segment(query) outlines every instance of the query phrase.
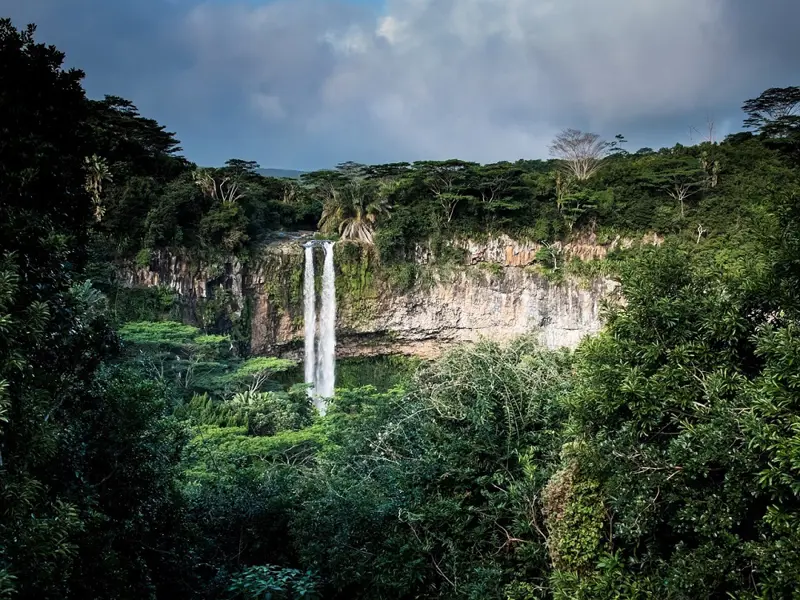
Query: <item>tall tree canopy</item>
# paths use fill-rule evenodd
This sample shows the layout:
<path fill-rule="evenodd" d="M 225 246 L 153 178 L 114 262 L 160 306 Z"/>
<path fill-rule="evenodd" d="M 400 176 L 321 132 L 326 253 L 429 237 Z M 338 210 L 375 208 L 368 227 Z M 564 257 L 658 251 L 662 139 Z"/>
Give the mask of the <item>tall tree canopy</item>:
<path fill-rule="evenodd" d="M 170 515 L 175 465 L 180 438 L 165 418 L 165 405 L 158 385 L 97 368 L 115 352 L 115 338 L 104 318 L 104 298 L 79 278 L 86 259 L 87 236 L 92 222 L 92 202 L 86 184 L 85 159 L 97 150 L 87 123 L 91 110 L 81 87 L 82 72 L 62 69 L 63 53 L 34 40 L 34 27 L 18 32 L 8 20 L 0 20 L 0 127 L 4 132 L 0 150 L 0 440 L 0 598 L 143 598 L 154 591 L 153 572 L 169 570 L 170 560 L 159 554 L 161 528 L 181 521 Z"/>

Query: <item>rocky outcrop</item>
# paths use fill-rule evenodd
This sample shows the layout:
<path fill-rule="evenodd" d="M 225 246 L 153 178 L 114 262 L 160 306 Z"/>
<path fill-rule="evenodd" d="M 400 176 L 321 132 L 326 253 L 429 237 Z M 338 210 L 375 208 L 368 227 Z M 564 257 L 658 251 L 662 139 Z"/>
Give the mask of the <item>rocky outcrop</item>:
<path fill-rule="evenodd" d="M 540 246 L 503 237 L 479 242 L 458 242 L 465 252 L 464 265 L 443 270 L 427 264 L 431 255 L 420 249 L 415 267 L 425 272 L 411 288 L 401 290 L 361 247 L 337 243 L 337 354 L 343 357 L 395 353 L 434 357 L 453 344 L 486 338 L 500 341 L 533 332 L 549 347 L 575 347 L 583 337 L 598 331 L 602 325 L 600 310 L 602 301 L 614 291 L 617 283 L 603 278 L 587 283 L 572 279 L 553 284 L 533 267 Z M 188 307 L 188 316 L 196 305 L 225 293 L 233 319 L 246 319 L 249 327 L 251 352 L 296 357 L 302 353 L 303 331 L 302 313 L 303 235 L 265 245 L 258 257 L 243 265 L 234 259 L 211 264 L 193 263 L 182 256 L 163 252 L 154 255 L 148 268 L 125 267 L 122 272 L 128 285 L 164 285 L 178 293 Z M 562 253 L 587 259 L 604 257 L 610 246 L 579 243 L 562 247 Z"/>

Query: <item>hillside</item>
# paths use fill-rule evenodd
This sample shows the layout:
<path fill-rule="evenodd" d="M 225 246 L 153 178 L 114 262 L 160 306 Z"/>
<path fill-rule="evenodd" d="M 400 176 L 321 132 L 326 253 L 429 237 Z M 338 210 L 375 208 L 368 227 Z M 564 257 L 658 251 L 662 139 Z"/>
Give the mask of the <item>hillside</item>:
<path fill-rule="evenodd" d="M 304 172 L 305 171 L 286 169 L 264 168 L 260 168 L 255 171 L 259 174 L 264 176 L 278 178 L 299 179 Z"/>

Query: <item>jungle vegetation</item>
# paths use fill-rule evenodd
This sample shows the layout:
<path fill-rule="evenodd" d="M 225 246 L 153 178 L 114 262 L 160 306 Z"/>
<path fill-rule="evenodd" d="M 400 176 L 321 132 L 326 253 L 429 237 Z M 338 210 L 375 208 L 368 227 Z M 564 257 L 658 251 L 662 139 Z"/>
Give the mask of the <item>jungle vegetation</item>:
<path fill-rule="evenodd" d="M 481 165 L 456 160 L 371 166 L 350 164 L 289 180 L 261 176 L 255 163 L 234 159 L 221 168 L 198 168 L 182 157 L 176 136 L 121 98 L 87 99 L 78 70 L 63 70 L 64 54 L 0 19 L 0 554 L 0 599 L 412 599 L 797 599 L 800 576 L 800 185 L 800 87 L 773 89 L 743 104 L 749 131 L 688 146 L 627 152 L 620 137 L 608 144 L 592 134 L 568 130 L 554 142 L 552 159 Z M 246 356 L 227 335 L 181 323 L 170 297 L 148 297 L 161 320 L 147 320 L 147 310 L 112 313 L 107 293 L 114 260 L 148 260 L 149 252 L 166 247 L 244 256 L 280 229 L 316 229 L 320 221 L 333 235 L 352 236 L 387 263 L 407 261 L 414 243 L 442 244 L 450 236 L 501 232 L 549 243 L 588 236 L 599 242 L 656 231 L 665 243 L 636 249 L 615 265 L 625 303 L 608 303 L 605 329 L 573 352 L 545 350 L 526 337 L 505 346 L 485 342 L 457 349 L 436 361 L 413 365 L 386 390 L 347 381 L 323 418 L 314 412 L 303 387 L 281 378 L 294 367 L 284 359 Z"/>

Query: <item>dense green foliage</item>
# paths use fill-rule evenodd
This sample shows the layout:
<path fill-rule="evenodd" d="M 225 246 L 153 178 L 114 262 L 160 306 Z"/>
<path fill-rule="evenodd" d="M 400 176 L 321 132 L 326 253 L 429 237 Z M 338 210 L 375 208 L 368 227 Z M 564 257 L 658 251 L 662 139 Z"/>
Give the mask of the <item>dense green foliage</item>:
<path fill-rule="evenodd" d="M 0 119 L 5 134 L 0 150 L 0 591 L 2 599 L 283 598 L 645 599 L 796 598 L 800 571 L 800 370 L 800 173 L 798 167 L 797 87 L 768 91 L 744 105 L 757 135 L 737 134 L 724 142 L 626 154 L 616 144 L 590 176 L 571 179 L 560 164 L 534 161 L 484 166 L 454 161 L 366 167 L 348 164 L 292 182 L 261 177 L 252 163 L 231 161 L 221 170 L 198 170 L 178 156 L 175 137 L 120 98 L 85 99 L 78 71 L 63 71 L 59 52 L 0 20 Z M 243 356 L 231 337 L 181 323 L 174 296 L 161 290 L 121 296 L 106 261 L 177 244 L 207 253 L 238 253 L 282 226 L 313 225 L 327 205 L 325 224 L 342 235 L 376 245 L 383 262 L 401 261 L 415 242 L 488 228 L 548 240 L 569 236 L 668 233 L 664 245 L 636 250 L 614 264 L 621 295 L 608 301 L 606 328 L 573 353 L 544 350 L 527 337 L 506 345 L 479 342 L 423 364 L 394 357 L 354 363 L 340 371 L 340 388 L 323 418 L 313 408 L 303 385 L 291 385 L 295 363 L 280 358 Z M 542 260 L 555 270 L 558 257 L 546 248 Z M 360 385 L 366 371 L 381 387 Z"/>
<path fill-rule="evenodd" d="M 217 184 L 238 181 L 236 201 L 223 201 L 221 192 L 204 199 L 202 186 L 194 185 L 189 170 L 178 177 L 166 191 L 155 193 L 149 213 L 139 218 L 138 238 L 130 238 L 129 215 L 117 226 L 107 221 L 99 227 L 111 240 L 129 239 L 128 246 L 118 245 L 118 256 L 127 256 L 161 247 L 187 248 L 196 254 L 244 254 L 269 236 L 269 231 L 285 227 L 314 227 L 319 219 L 322 230 L 376 245 L 384 263 L 402 262 L 411 256 L 416 244 L 428 243 L 441 252 L 438 244 L 456 236 L 478 236 L 493 232 L 547 242 L 567 239 L 583 232 L 609 242 L 616 236 L 652 231 L 663 235 L 683 232 L 687 239 L 704 238 L 713 239 L 727 235 L 738 226 L 729 210 L 742 176 L 752 180 L 752 168 L 779 169 L 777 154 L 765 153 L 763 139 L 748 134 L 736 136 L 720 144 L 710 142 L 688 147 L 679 145 L 656 152 L 645 149 L 633 154 L 619 152 L 608 157 L 596 175 L 582 182 L 557 175 L 555 161 L 523 161 L 485 165 L 456 161 L 372 166 L 345 164 L 334 170 L 306 174 L 298 181 L 274 181 L 254 174 L 253 170 L 225 168 L 214 171 Z M 128 182 L 116 178 L 109 194 Z M 754 197 L 741 204 L 753 204 Z"/>
<path fill-rule="evenodd" d="M 177 575 L 170 547 L 180 539 L 169 534 L 180 506 L 176 475 L 183 434 L 168 412 L 163 388 L 122 368 L 99 364 L 112 357 L 117 343 L 104 318 L 104 298 L 80 279 L 92 215 L 91 199 L 84 187 L 83 159 L 93 147 L 85 128 L 89 107 L 80 86 L 81 72 L 60 70 L 63 57 L 56 49 L 35 43 L 32 29 L 19 33 L 6 19 L 0 22 L 0 117 L 4 134 L 0 150 L 0 321 L 0 464 L 0 597 L 39 598 L 100 598 L 145 597 L 159 590 L 168 595 L 170 583 Z"/>
<path fill-rule="evenodd" d="M 333 169 L 302 174 L 299 179 L 279 179 L 260 175 L 257 163 L 233 158 L 222 168 L 197 168 L 178 155 L 178 140 L 157 123 L 142 117 L 129 102 L 113 97 L 89 103 L 91 123 L 97 138 L 95 153 L 106 161 L 110 176 L 101 193 L 104 214 L 94 229 L 94 252 L 105 260 L 125 258 L 147 265 L 154 250 L 166 248 L 188 252 L 196 258 L 236 255 L 245 259 L 280 229 L 320 229 L 325 234 L 375 245 L 382 263 L 405 266 L 419 244 L 429 244 L 438 260 L 447 260 L 447 242 L 455 237 L 501 233 L 545 243 L 577 239 L 608 243 L 618 237 L 640 237 L 646 232 L 675 237 L 687 244 L 732 248 L 755 234 L 769 197 L 788 175 L 786 160 L 797 161 L 796 87 L 766 91 L 761 97 L 745 102 L 746 124 L 757 129 L 754 133 L 737 133 L 718 143 L 712 137 L 696 145 L 627 152 L 621 135 L 612 143 L 597 142 L 603 157 L 590 177 L 576 178 L 563 160 L 524 160 L 485 165 L 456 160 L 370 165 L 343 163 Z"/>

